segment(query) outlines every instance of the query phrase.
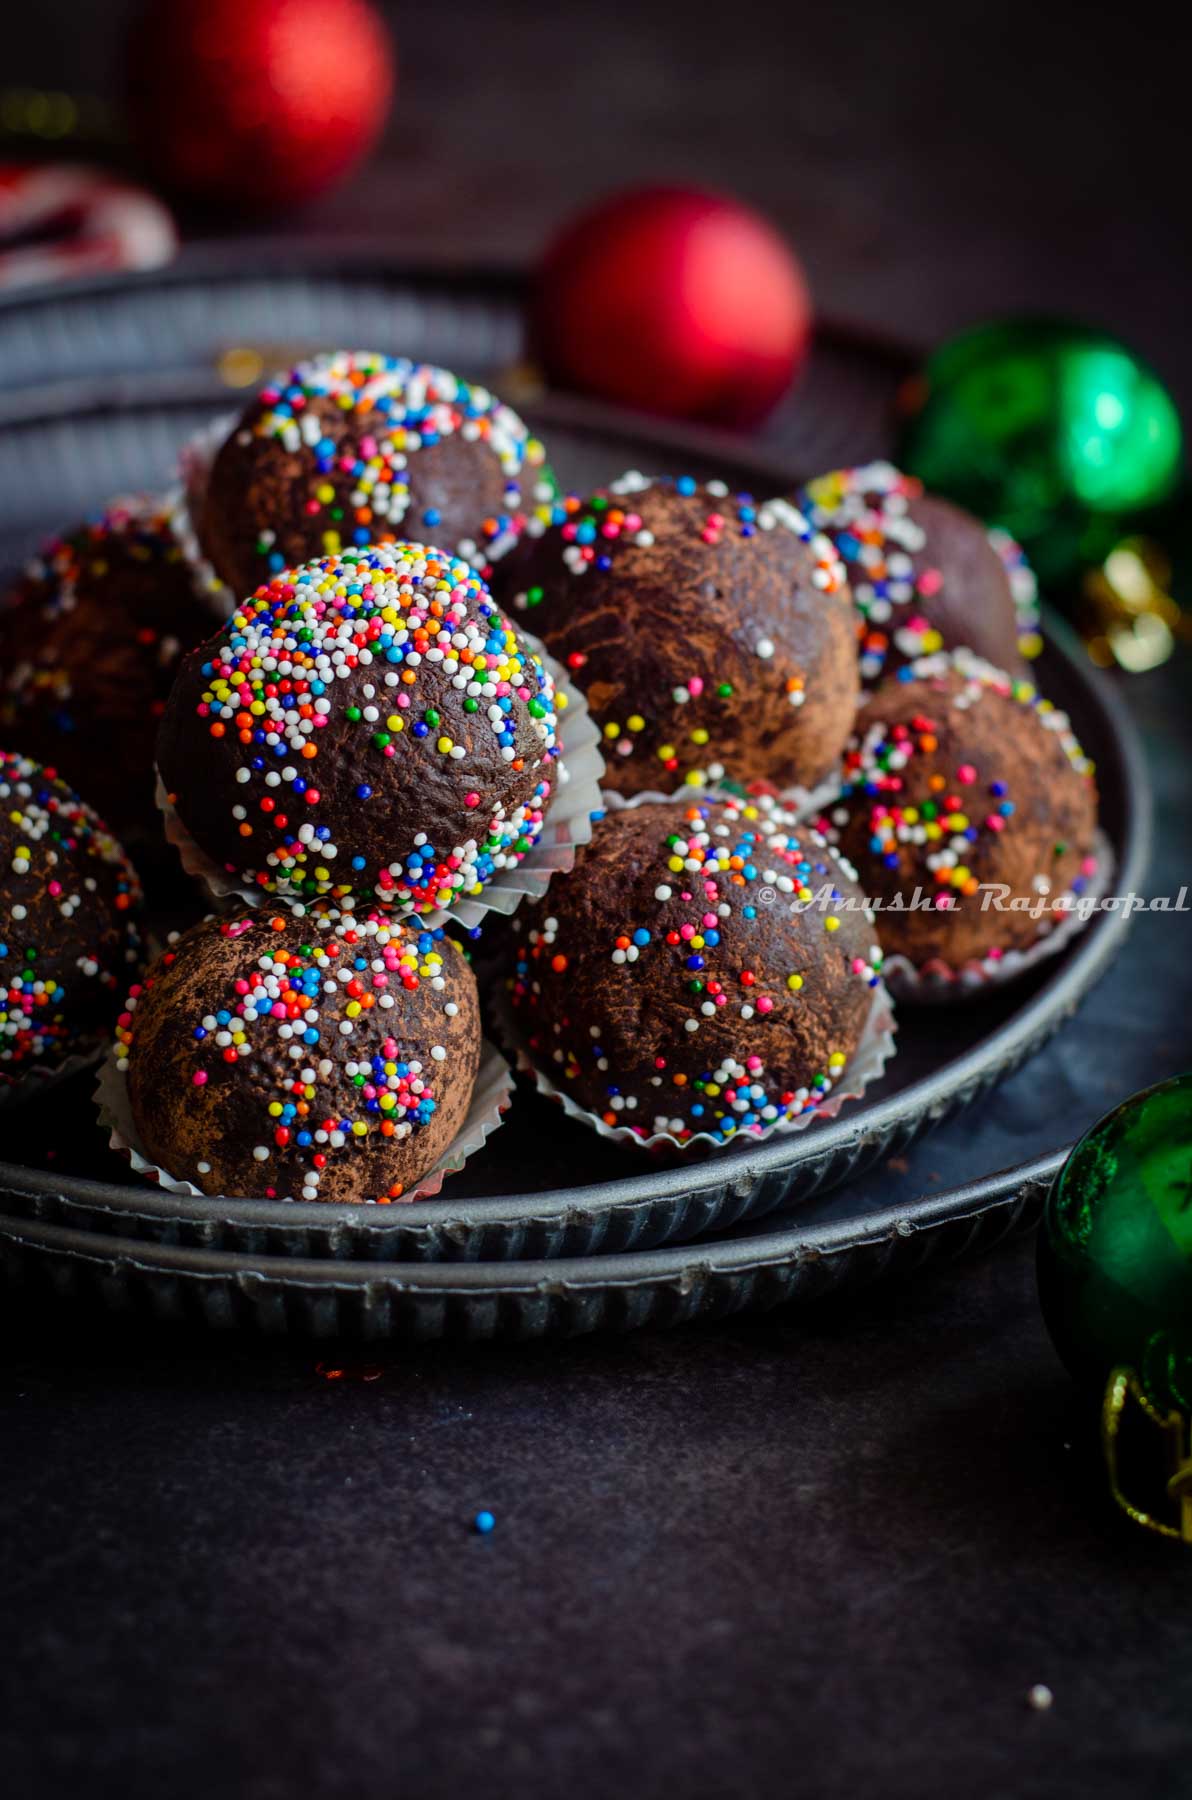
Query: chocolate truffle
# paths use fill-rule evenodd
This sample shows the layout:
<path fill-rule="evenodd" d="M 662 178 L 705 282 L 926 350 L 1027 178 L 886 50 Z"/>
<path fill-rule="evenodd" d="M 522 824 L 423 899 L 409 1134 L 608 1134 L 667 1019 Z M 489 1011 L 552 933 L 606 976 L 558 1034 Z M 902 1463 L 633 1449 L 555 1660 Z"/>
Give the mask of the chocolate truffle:
<path fill-rule="evenodd" d="M 436 543 L 482 570 L 507 551 L 538 507 L 549 509 L 555 490 L 541 446 L 515 412 L 482 388 L 440 368 L 373 353 L 336 351 L 302 363 L 261 390 L 204 470 L 202 457 L 183 458 L 191 509 L 202 552 L 239 598 L 270 577 L 316 557 L 396 539 Z"/>
<path fill-rule="evenodd" d="M 539 837 L 556 778 L 559 751 L 553 678 L 494 604 L 484 583 L 465 563 L 425 546 L 396 544 L 327 557 L 275 578 L 239 607 L 225 627 L 185 659 L 167 708 L 157 752 L 161 777 L 182 824 L 210 859 L 239 886 L 297 897 L 354 895 L 425 916 L 477 894 L 498 871 L 517 865 Z"/>
<path fill-rule="evenodd" d="M 923 659 L 884 681 L 863 706 L 845 762 L 846 790 L 822 823 L 855 867 L 866 895 L 881 902 L 877 927 L 886 955 L 902 954 L 918 967 L 937 960 L 954 969 L 1033 943 L 1060 895 L 1081 894 L 1093 869 L 1096 793 L 1091 769 L 1066 719 L 1027 682 L 1012 682 L 964 653 Z"/>
<path fill-rule="evenodd" d="M 683 1142 L 704 1133 L 717 1143 L 764 1131 L 819 1105 L 849 1064 L 866 1026 L 881 963 L 873 926 L 853 880 L 819 835 L 775 800 L 694 797 L 609 811 L 570 873 L 556 878 L 548 894 L 511 921 L 518 945 L 510 996 L 514 1029 L 532 1062 L 556 1086 L 609 1125 L 628 1127 L 644 1138 L 666 1132 Z"/>
<path fill-rule="evenodd" d="M 153 753 L 162 713 L 183 651 L 211 632 L 212 612 L 196 590 L 196 580 L 171 530 L 165 504 L 145 495 L 112 503 L 101 516 L 46 544 L 0 610 L 0 733 L 84 788 L 104 818 L 125 834 L 144 833 L 155 825 Z"/>
<path fill-rule="evenodd" d="M 309 909 L 205 919 L 178 939 L 133 990 L 117 1031 L 131 1112 L 143 1153 L 174 1179 L 187 1180 L 206 1194 L 278 1199 L 387 1203 L 405 1196 L 444 1156 L 467 1116 L 479 1063 L 480 1027 L 476 982 L 460 948 L 441 931 L 408 925 L 376 909 L 351 915 L 322 902 Z"/>
<path fill-rule="evenodd" d="M 813 526 L 830 537 L 843 560 L 861 621 L 860 668 L 867 685 L 922 655 L 963 646 L 1013 676 L 1024 673 L 1019 639 L 1037 626 L 1037 613 L 1023 590 L 1023 616 L 1020 621 L 1013 585 L 1005 563 L 981 522 L 948 501 L 923 492 L 921 483 L 883 462 L 837 471 L 810 482 L 795 498 Z"/>
<path fill-rule="evenodd" d="M 850 730 L 857 698 L 856 620 L 841 566 L 827 538 L 814 532 L 788 501 L 759 503 L 715 480 L 702 485 L 688 477 L 651 481 L 633 473 L 582 501 L 570 501 L 567 521 L 548 529 L 512 572 L 493 576 L 498 597 L 530 625 L 583 691 L 604 736 L 608 786 L 625 794 L 713 784 L 725 775 L 742 784 L 814 785 L 833 768 Z"/>
<path fill-rule="evenodd" d="M 73 1055 L 89 1055 L 100 1047 L 115 1020 L 139 953 L 138 916 L 142 897 L 136 874 L 122 849 L 95 813 L 50 769 L 14 752 L 0 752 L 0 1091 L 15 1087 L 32 1073 L 51 1074 Z"/>

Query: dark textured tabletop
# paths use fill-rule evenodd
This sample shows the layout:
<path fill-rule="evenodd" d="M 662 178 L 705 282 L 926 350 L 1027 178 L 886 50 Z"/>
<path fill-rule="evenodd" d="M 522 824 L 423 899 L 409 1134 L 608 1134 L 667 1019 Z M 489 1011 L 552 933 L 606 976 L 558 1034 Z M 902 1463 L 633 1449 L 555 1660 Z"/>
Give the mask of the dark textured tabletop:
<path fill-rule="evenodd" d="M 17 1800 L 100 1795 L 289 1800 L 327 1796 L 855 1796 L 991 1800 L 1178 1796 L 1192 1790 L 1191 1558 L 1121 1526 L 1106 1507 L 1087 1423 L 1039 1320 L 1029 1242 L 832 1308 L 654 1334 L 532 1346 L 342 1352 L 195 1337 L 12 1300 L 0 1326 L 0 1771 Z M 417 257 L 520 264 L 578 198 L 631 177 L 715 180 L 764 205 L 799 242 L 825 311 L 922 342 L 992 311 L 1026 307 L 1090 316 L 1129 336 L 1191 402 L 1185 46 L 1108 9 L 1012 4 L 617 9 L 464 3 L 395 8 L 404 84 L 382 159 L 302 223 Z M 1138 920 L 1126 957 L 1048 1052 L 997 1091 L 979 1121 L 985 1155 L 1005 1162 L 1068 1137 L 1132 1089 L 1192 1063 L 1192 939 L 1186 915 Z M 1161 825 L 1152 891 L 1172 891 L 1192 872 L 1187 660 L 1126 688 L 1148 748 Z M 111 90 L 119 7 L 44 0 L 7 42 L 4 80 Z M 903 1195 L 969 1174 L 973 1122 L 959 1119 L 917 1147 L 904 1170 L 875 1174 Z M 491 1536 L 470 1528 L 479 1507 L 496 1514 Z M 1049 1710 L 1027 1704 L 1035 1683 L 1053 1690 Z"/>

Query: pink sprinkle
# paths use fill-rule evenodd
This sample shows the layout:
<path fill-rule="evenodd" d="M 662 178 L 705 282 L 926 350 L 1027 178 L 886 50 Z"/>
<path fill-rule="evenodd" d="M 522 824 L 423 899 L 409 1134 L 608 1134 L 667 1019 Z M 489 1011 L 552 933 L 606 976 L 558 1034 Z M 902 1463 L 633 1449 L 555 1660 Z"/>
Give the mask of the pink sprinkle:
<path fill-rule="evenodd" d="M 761 996 L 757 1002 L 757 1010 L 762 1013 L 769 1013 L 773 1008 L 774 1002 L 769 996 Z"/>
<path fill-rule="evenodd" d="M 479 803 L 480 796 L 475 792 L 471 792 L 465 796 L 465 805 L 470 808 L 476 807 Z"/>
<path fill-rule="evenodd" d="M 695 927 L 689 923 L 685 923 L 680 928 L 680 936 L 686 940 L 690 940 L 695 934 Z"/>
<path fill-rule="evenodd" d="M 964 785 L 970 785 L 976 781 L 977 771 L 973 765 L 966 763 L 959 766 L 956 772 L 958 781 Z"/>
<path fill-rule="evenodd" d="M 703 690 L 704 686 L 704 682 L 702 677 L 697 675 L 690 677 L 686 684 L 689 694 L 694 698 L 699 697 Z"/>
<path fill-rule="evenodd" d="M 195 1071 L 193 1075 L 193 1085 L 198 1086 L 205 1085 L 208 1079 L 207 1072 L 201 1069 Z"/>
<path fill-rule="evenodd" d="M 922 571 L 917 580 L 917 586 L 918 592 L 926 597 L 930 597 L 939 592 L 942 586 L 942 572 L 934 567 Z"/>

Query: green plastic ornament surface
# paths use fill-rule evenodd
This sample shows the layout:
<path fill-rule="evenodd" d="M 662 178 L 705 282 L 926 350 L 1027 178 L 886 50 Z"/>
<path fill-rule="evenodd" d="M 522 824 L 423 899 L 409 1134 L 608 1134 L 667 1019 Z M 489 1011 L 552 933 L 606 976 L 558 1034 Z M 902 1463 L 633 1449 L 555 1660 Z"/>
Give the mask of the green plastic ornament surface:
<path fill-rule="evenodd" d="M 1102 1389 L 1112 1369 L 1123 1366 L 1135 1371 L 1145 1395 L 1159 1410 L 1192 1413 L 1192 1073 L 1144 1091 L 1110 1112 L 1080 1141 L 1054 1183 L 1046 1205 L 1039 1245 L 1040 1295 L 1048 1328 L 1063 1358 L 1076 1376 Z"/>
<path fill-rule="evenodd" d="M 1061 321 L 1021 320 L 985 325 L 949 341 L 930 358 L 921 377 L 907 389 L 900 462 L 927 485 L 1009 532 L 1024 546 L 1043 580 L 1057 583 L 1102 560 L 1125 529 L 1173 491 L 1181 469 L 1182 435 L 1177 409 L 1161 383 L 1125 346 L 1092 330 Z"/>

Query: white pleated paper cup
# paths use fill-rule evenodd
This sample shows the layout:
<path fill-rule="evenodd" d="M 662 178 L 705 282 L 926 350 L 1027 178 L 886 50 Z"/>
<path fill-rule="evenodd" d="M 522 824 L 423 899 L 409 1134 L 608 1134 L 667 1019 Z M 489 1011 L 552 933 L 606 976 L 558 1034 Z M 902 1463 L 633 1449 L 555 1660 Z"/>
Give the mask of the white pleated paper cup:
<path fill-rule="evenodd" d="M 456 919 L 465 929 L 474 930 L 490 915 L 511 916 L 523 900 L 543 897 L 553 876 L 574 868 L 578 848 L 590 841 L 594 817 L 601 816 L 606 802 L 600 786 L 605 767 L 598 732 L 583 696 L 562 677 L 558 666 L 530 639 L 533 651 L 542 655 L 555 681 L 557 693 L 567 698 L 558 723 L 561 751 L 552 773 L 553 790 L 540 836 L 516 865 L 498 872 L 479 894 L 465 896 L 455 906 L 424 914 L 407 911 L 375 897 L 364 902 L 347 895 L 333 902 L 340 906 L 367 905 L 430 930 Z M 309 906 L 314 896 L 249 887 L 238 874 L 225 870 L 198 845 L 176 811 L 158 773 L 156 795 L 166 838 L 177 852 L 186 873 L 201 883 L 218 903 L 238 899 L 251 906 Z"/>
<path fill-rule="evenodd" d="M 818 1120 L 835 1119 L 847 1103 L 862 1100 L 868 1087 L 879 1080 L 896 1051 L 896 1022 L 892 1000 L 883 982 L 875 985 L 866 1022 L 856 1049 L 832 1087 L 794 1116 L 779 1119 L 766 1126 L 744 1129 L 724 1141 L 705 1131 L 683 1140 L 668 1132 L 640 1133 L 628 1125 L 609 1125 L 602 1117 L 580 1105 L 568 1092 L 556 1086 L 527 1053 L 519 1033 L 517 1016 L 507 992 L 500 994 L 494 1007 L 498 1036 L 520 1072 L 530 1077 L 539 1094 L 560 1106 L 566 1116 L 587 1126 L 605 1139 L 660 1157 L 696 1157 L 762 1143 L 773 1137 L 799 1134 Z"/>
<path fill-rule="evenodd" d="M 917 966 L 902 954 L 886 954 L 881 971 L 898 1002 L 919 1005 L 948 1005 L 971 999 L 1017 979 L 1065 949 L 1087 926 L 1095 913 L 1094 907 L 1108 892 L 1116 867 L 1115 853 L 1105 833 L 1098 827 L 1090 853 L 1095 865 L 1079 897 L 1071 894 L 1056 897 L 1065 907 L 1041 922 L 1039 934 L 1031 944 L 953 966 L 938 958 Z"/>
<path fill-rule="evenodd" d="M 502 1124 L 513 1097 L 513 1076 L 505 1058 L 490 1042 L 483 1040 L 477 1076 L 468 1112 L 458 1134 L 438 1162 L 403 1195 L 387 1204 L 401 1206 L 436 1197 L 448 1176 L 459 1172 Z M 109 1147 L 127 1161 L 136 1173 L 163 1190 L 180 1197 L 206 1198 L 202 1189 L 187 1180 L 175 1177 L 148 1158 L 141 1144 L 131 1112 L 126 1075 L 118 1068 L 118 1048 L 114 1044 L 102 1063 L 94 1094 L 100 1125 L 107 1132 Z M 371 1207 L 383 1204 L 375 1200 L 363 1200 L 354 1204 Z M 294 1203 L 293 1195 L 277 1199 L 278 1206 Z M 222 1199 L 242 1199 L 246 1196 L 217 1196 Z"/>

